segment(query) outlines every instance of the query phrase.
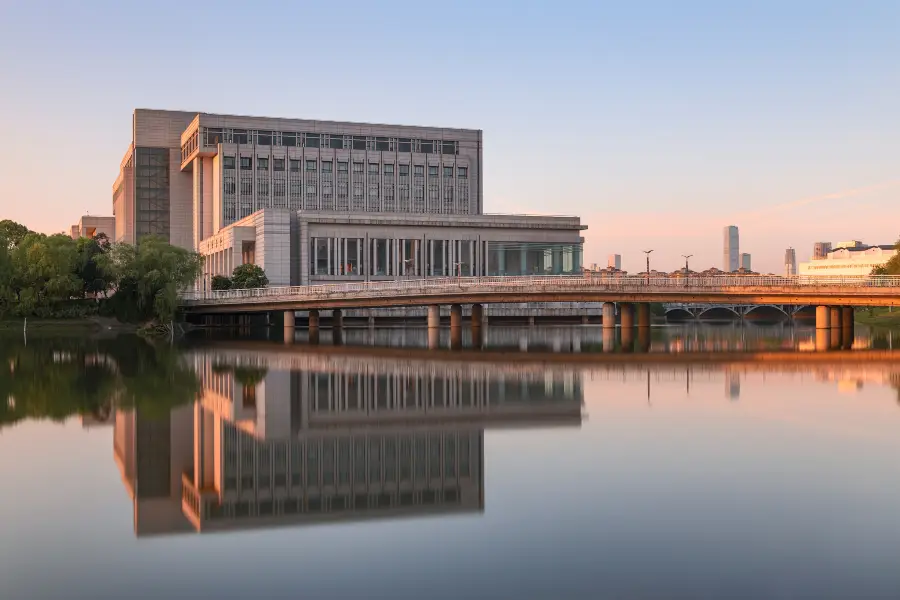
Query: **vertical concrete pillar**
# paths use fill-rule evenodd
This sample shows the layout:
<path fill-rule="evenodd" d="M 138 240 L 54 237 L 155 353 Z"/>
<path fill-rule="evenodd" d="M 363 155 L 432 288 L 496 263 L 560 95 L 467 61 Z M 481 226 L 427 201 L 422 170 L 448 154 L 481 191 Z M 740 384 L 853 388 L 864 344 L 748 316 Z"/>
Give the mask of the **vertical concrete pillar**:
<path fill-rule="evenodd" d="M 602 306 L 602 325 L 605 330 L 614 329 L 616 325 L 615 312 L 615 305 L 611 302 L 604 302 Z M 606 345 L 604 342 L 604 350 Z"/>
<path fill-rule="evenodd" d="M 819 328 L 817 324 L 815 336 L 815 347 L 816 351 L 827 351 L 829 347 L 830 341 L 830 329 L 826 328 Z"/>
<path fill-rule="evenodd" d="M 440 329 L 437 327 L 428 327 L 428 348 L 433 350 L 439 348 L 440 344 Z"/>
<path fill-rule="evenodd" d="M 644 353 L 649 351 L 651 343 L 650 328 L 648 327 L 638 327 L 637 334 L 638 338 L 637 343 L 637 351 Z"/>
<path fill-rule="evenodd" d="M 649 303 L 639 303 L 635 305 L 636 310 L 637 324 L 639 328 L 649 327 L 651 323 L 650 307 Z"/>
<path fill-rule="evenodd" d="M 528 317 L 528 323 L 530 326 L 534 326 L 535 324 L 535 315 L 534 317 L 533 315 Z"/>
<path fill-rule="evenodd" d="M 295 328 L 295 314 L 293 310 L 284 311 L 283 321 L 284 323 L 284 340 L 285 344 L 292 344 L 294 340 Z"/>
<path fill-rule="evenodd" d="M 589 316 L 587 315 L 582 315 L 581 320 L 582 325 L 590 324 L 589 323 Z"/>
<path fill-rule="evenodd" d="M 334 309 L 332 315 L 332 329 L 339 330 L 343 328 L 343 315 L 341 309 Z"/>
<path fill-rule="evenodd" d="M 632 329 L 634 326 L 634 305 L 630 303 L 619 303 L 621 328 L 624 330 L 627 329 Z"/>
<path fill-rule="evenodd" d="M 831 349 L 840 349 L 842 341 L 841 336 L 842 330 L 840 325 L 829 328 L 830 337 L 829 344 Z"/>
<path fill-rule="evenodd" d="M 842 317 L 841 328 L 842 348 L 846 349 L 851 349 L 855 339 L 854 314 L 854 308 L 851 306 L 843 306 L 841 314 Z"/>
<path fill-rule="evenodd" d="M 451 350 L 460 350 L 462 347 L 462 327 L 451 327 L 450 331 L 451 341 Z"/>
<path fill-rule="evenodd" d="M 816 306 L 816 329 L 828 329 L 830 326 L 830 308 L 827 306 Z"/>
<path fill-rule="evenodd" d="M 472 335 L 472 344 L 473 348 L 478 349 L 482 349 L 484 341 L 484 333 L 483 328 L 479 325 L 477 326 L 473 324 L 471 333 Z"/>
<path fill-rule="evenodd" d="M 367 323 L 370 328 L 374 327 L 375 323 L 375 317 L 370 315 L 368 318 L 368 322 Z"/>
<path fill-rule="evenodd" d="M 319 317 L 319 310 L 313 309 L 309 310 L 308 323 L 308 327 L 310 331 L 314 330 L 318 331 L 320 322 Z"/>
<path fill-rule="evenodd" d="M 604 353 L 611 353 L 615 351 L 616 331 L 615 327 L 607 327 L 604 325 L 602 332 L 602 349 Z"/>
<path fill-rule="evenodd" d="M 462 309 L 461 305 L 457 304 L 453 304 L 450 308 L 450 323 L 451 329 L 460 329 L 462 325 Z"/>
<path fill-rule="evenodd" d="M 480 304 L 473 304 L 471 310 L 471 324 L 472 328 L 479 327 L 482 325 L 483 317 L 483 306 Z"/>
<path fill-rule="evenodd" d="M 830 327 L 840 329 L 842 321 L 842 310 L 840 306 L 831 306 L 830 309 L 829 323 Z"/>
<path fill-rule="evenodd" d="M 435 329 L 440 327 L 440 305 L 432 305 L 428 306 L 427 319 L 427 325 L 429 329 Z"/>
<path fill-rule="evenodd" d="M 621 331 L 621 345 L 623 352 L 629 353 L 633 351 L 634 345 L 634 327 L 632 326 L 627 327 L 623 324 Z M 622 314 L 624 319 L 625 312 L 623 312 Z"/>

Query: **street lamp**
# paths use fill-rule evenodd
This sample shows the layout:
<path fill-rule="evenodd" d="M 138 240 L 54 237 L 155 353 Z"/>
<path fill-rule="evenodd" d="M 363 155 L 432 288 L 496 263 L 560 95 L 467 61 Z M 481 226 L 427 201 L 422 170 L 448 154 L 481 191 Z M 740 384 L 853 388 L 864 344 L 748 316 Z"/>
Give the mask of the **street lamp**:
<path fill-rule="evenodd" d="M 653 249 L 648 250 L 644 250 L 646 257 L 646 281 L 649 286 L 650 274 L 650 255 L 653 251 Z"/>
<path fill-rule="evenodd" d="M 687 275 L 689 268 L 688 264 L 689 258 L 690 258 L 694 255 L 682 255 L 685 259 L 685 274 Z"/>
<path fill-rule="evenodd" d="M 415 261 L 415 259 L 414 258 L 404 259 L 404 275 L 406 275 L 406 278 L 409 279 L 409 275 L 410 267 Z"/>

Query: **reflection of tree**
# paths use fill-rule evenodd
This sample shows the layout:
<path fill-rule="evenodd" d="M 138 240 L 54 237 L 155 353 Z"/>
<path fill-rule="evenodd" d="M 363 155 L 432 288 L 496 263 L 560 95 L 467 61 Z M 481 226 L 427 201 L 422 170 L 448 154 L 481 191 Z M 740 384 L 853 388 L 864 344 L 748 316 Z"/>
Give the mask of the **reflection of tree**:
<path fill-rule="evenodd" d="M 179 359 L 176 351 L 168 347 L 154 347 L 136 337 L 101 341 L 66 339 L 49 341 L 35 340 L 26 347 L 10 340 L 0 340 L 0 426 L 27 418 L 61 420 L 74 415 L 91 415 L 102 419 L 111 413 L 113 402 L 122 407 L 139 407 L 150 413 L 164 413 L 173 407 L 193 400 L 199 391 L 199 382 L 193 371 Z"/>
<path fill-rule="evenodd" d="M 255 386 L 262 382 L 268 372 L 268 368 L 262 367 L 232 366 L 218 363 L 213 366 L 213 371 L 219 373 L 233 373 L 235 380 L 239 383 L 246 387 L 250 387 Z"/>
<path fill-rule="evenodd" d="M 897 394 L 897 401 L 900 405 L 900 373 L 892 373 L 889 380 L 891 385 L 895 390 Z"/>

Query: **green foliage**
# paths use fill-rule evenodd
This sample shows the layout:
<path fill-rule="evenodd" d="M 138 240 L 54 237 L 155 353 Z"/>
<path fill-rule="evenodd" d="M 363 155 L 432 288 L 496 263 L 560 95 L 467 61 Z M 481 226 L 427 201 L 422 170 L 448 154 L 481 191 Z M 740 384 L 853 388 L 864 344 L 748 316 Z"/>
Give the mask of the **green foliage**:
<path fill-rule="evenodd" d="M 215 291 L 227 290 L 232 288 L 232 283 L 231 279 L 225 276 L 220 275 L 216 275 L 211 278 L 211 289 Z"/>
<path fill-rule="evenodd" d="M 233 289 L 242 289 L 266 287 L 269 282 L 263 269 L 254 264 L 243 264 L 234 268 L 231 280 Z"/>
<path fill-rule="evenodd" d="M 873 268 L 871 272 L 872 275 L 900 275 L 900 241 L 899 239 L 895 245 L 895 249 L 899 251 L 887 261 L 884 265 Z"/>
<path fill-rule="evenodd" d="M 82 296 L 102 293 L 106 294 L 114 282 L 114 276 L 100 265 L 102 261 L 99 257 L 108 252 L 111 246 L 105 235 L 101 234 L 92 238 L 81 238 L 76 241 L 77 258 L 76 263 L 76 273 L 82 283 Z"/>
<path fill-rule="evenodd" d="M 30 232 L 26 226 L 7 219 L 0 221 L 0 236 L 6 243 L 6 248 L 18 246 L 25 237 Z"/>

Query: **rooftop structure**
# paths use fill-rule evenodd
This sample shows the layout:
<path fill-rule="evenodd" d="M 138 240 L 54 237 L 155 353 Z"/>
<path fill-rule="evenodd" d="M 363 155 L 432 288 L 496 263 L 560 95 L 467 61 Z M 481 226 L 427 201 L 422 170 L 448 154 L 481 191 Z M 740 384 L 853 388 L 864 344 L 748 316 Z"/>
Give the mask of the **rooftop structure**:
<path fill-rule="evenodd" d="M 73 240 L 82 237 L 92 238 L 98 235 L 103 234 L 111 240 L 115 238 L 115 228 L 116 226 L 115 217 L 106 217 L 85 215 L 78 222 L 70 227 L 70 234 Z"/>

